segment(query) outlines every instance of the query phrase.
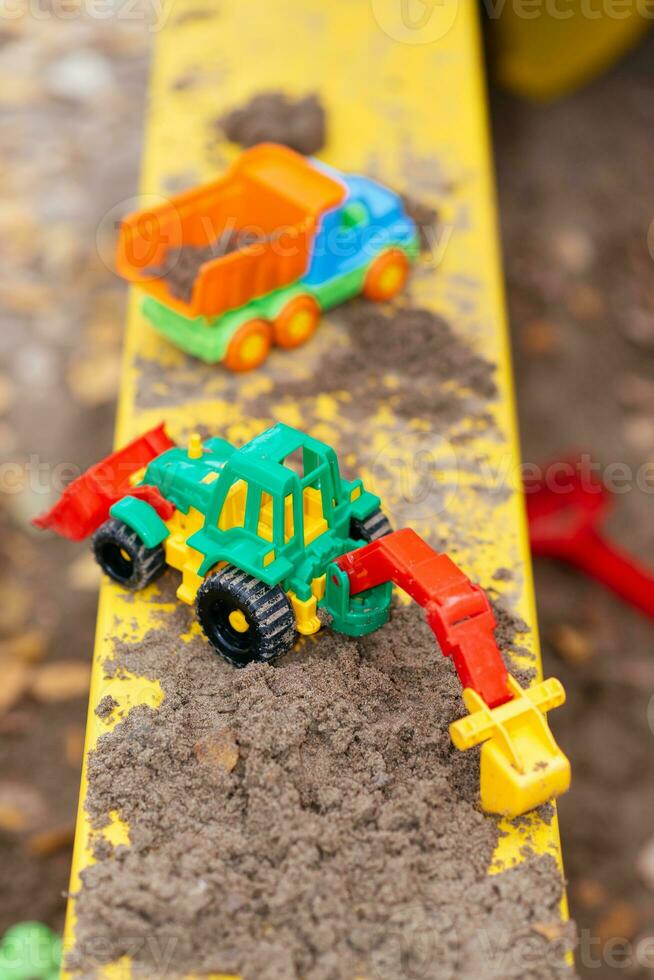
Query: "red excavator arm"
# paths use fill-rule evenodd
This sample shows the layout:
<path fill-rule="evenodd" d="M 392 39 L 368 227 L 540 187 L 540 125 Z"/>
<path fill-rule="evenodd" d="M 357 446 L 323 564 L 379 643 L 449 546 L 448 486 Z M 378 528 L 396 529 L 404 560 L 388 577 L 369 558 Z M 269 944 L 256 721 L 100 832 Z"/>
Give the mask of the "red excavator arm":
<path fill-rule="evenodd" d="M 464 750 L 481 744 L 480 779 L 481 806 L 485 811 L 515 817 L 567 791 L 570 780 L 570 764 L 550 733 L 545 712 L 563 703 L 566 696 L 560 683 L 553 678 L 523 689 L 505 667 L 494 636 L 495 620 L 487 597 L 481 588 L 472 583 L 447 555 L 437 553 L 410 528 L 386 536 L 337 559 L 335 563 L 348 578 L 350 597 L 390 581 L 398 585 L 426 610 L 427 619 L 444 654 L 451 657 L 463 686 L 463 699 L 470 714 L 450 725 L 450 737 L 457 748 Z"/>
<path fill-rule="evenodd" d="M 33 520 L 33 524 L 40 529 L 51 529 L 62 536 L 75 540 L 82 540 L 95 531 L 108 517 L 111 506 L 127 494 L 138 497 L 151 504 L 163 520 L 171 519 L 175 509 L 173 505 L 166 501 L 156 487 L 143 485 L 136 487 L 131 486 L 130 478 L 159 455 L 175 445 L 165 431 L 165 426 L 161 424 L 96 464 L 67 486 L 58 502 L 47 512 Z"/>
<path fill-rule="evenodd" d="M 495 619 L 486 594 L 479 586 L 473 584 L 447 555 L 437 553 L 412 529 L 406 528 L 392 533 L 337 559 L 336 564 L 348 575 L 351 596 L 391 580 L 410 595 L 426 612 L 427 620 L 438 641 L 444 655 L 451 657 L 463 687 L 475 690 L 491 709 L 512 699 L 508 683 L 508 673 L 494 637 Z"/>

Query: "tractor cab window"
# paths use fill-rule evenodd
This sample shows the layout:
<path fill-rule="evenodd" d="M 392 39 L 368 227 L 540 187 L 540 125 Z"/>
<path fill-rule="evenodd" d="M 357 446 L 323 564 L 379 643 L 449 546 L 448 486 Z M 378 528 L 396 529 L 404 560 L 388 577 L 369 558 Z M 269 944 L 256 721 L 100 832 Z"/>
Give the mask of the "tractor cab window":
<path fill-rule="evenodd" d="M 310 448 L 304 447 L 296 450 L 284 458 L 283 465 L 293 470 L 299 476 L 302 499 L 302 511 L 304 535 L 304 545 L 308 544 L 329 528 L 335 503 L 333 478 L 328 461 Z M 288 541 L 296 531 L 297 527 L 289 528 L 288 522 L 285 527 L 285 540 Z M 292 508 L 287 504 L 285 513 L 292 514 Z"/>
<path fill-rule="evenodd" d="M 288 454 L 282 461 L 282 465 L 290 469 L 298 475 L 302 479 L 305 474 L 305 453 L 302 447 L 299 448 Z"/>

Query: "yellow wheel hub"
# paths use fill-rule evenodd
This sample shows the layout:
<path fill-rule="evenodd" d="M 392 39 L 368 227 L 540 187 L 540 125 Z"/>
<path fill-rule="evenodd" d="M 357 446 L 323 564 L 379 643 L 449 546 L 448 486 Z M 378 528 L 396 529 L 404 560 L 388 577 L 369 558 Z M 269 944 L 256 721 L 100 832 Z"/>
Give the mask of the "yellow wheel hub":
<path fill-rule="evenodd" d="M 245 616 L 241 610 L 233 610 L 229 616 L 229 622 L 233 629 L 240 633 L 245 633 L 250 629 L 249 624 Z"/>
<path fill-rule="evenodd" d="M 388 294 L 391 294 L 399 289 L 402 282 L 403 270 L 397 266 L 391 266 L 386 270 L 385 270 L 380 278 L 380 285 L 383 291 Z"/>
<path fill-rule="evenodd" d="M 309 334 L 313 325 L 313 315 L 308 311 L 299 311 L 291 320 L 289 326 L 289 331 L 294 339 L 299 340 L 303 338 Z"/>
<path fill-rule="evenodd" d="M 264 355 L 266 347 L 264 339 L 259 336 L 250 336 L 244 343 L 242 349 L 242 358 L 245 363 L 250 364 L 257 364 Z"/>

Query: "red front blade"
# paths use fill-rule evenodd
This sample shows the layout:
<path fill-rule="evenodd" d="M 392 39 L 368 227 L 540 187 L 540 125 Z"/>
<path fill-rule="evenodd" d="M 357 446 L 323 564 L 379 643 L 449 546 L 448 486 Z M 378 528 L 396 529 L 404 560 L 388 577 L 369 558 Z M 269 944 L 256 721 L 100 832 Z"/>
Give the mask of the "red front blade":
<path fill-rule="evenodd" d="M 168 436 L 162 423 L 90 468 L 67 487 L 58 502 L 47 512 L 34 519 L 32 523 L 39 528 L 52 530 L 61 536 L 81 541 L 95 531 L 108 517 L 111 506 L 130 489 L 130 477 L 175 444 Z"/>

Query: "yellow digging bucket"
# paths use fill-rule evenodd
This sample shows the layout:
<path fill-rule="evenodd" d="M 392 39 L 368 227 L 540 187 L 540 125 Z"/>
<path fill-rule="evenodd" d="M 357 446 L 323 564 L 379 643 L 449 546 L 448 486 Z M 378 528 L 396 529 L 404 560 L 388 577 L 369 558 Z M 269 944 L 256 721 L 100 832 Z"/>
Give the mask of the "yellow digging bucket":
<path fill-rule="evenodd" d="M 470 715 L 450 725 L 450 735 L 455 746 L 463 751 L 482 743 L 480 770 L 481 805 L 484 811 L 514 817 L 529 811 L 566 791 L 570 783 L 570 763 L 553 738 L 545 716 L 547 711 L 564 704 L 565 692 L 560 682 L 553 677 L 524 690 L 514 678 L 509 677 L 509 685 L 514 697 L 510 701 L 491 709 L 475 691 L 466 687 L 462 695 Z"/>

